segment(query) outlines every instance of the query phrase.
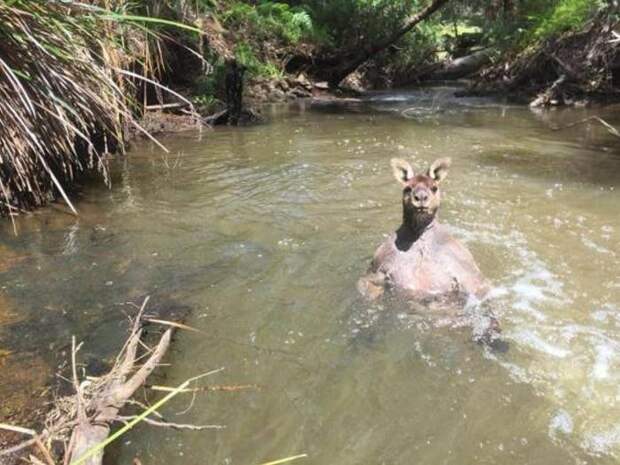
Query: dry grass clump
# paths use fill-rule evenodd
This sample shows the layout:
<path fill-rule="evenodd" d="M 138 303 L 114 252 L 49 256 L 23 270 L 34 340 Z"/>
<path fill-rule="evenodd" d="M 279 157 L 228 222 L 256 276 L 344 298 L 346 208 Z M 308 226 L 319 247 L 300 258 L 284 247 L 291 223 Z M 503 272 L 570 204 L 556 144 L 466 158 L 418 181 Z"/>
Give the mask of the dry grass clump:
<path fill-rule="evenodd" d="M 135 36 L 153 38 L 138 17 L 128 17 L 125 12 L 112 11 L 110 2 L 97 2 L 22 0 L 0 0 L 0 217 L 42 205 L 60 194 L 73 211 L 72 206 L 64 190 L 74 180 L 76 173 L 89 169 L 97 170 L 109 182 L 104 154 L 123 147 L 123 127 L 128 124 L 137 125 L 132 114 L 133 83 L 137 80 L 148 80 L 142 75 L 127 69 L 129 64 L 136 64 L 143 73 L 147 67 L 141 50 L 135 46 Z"/>

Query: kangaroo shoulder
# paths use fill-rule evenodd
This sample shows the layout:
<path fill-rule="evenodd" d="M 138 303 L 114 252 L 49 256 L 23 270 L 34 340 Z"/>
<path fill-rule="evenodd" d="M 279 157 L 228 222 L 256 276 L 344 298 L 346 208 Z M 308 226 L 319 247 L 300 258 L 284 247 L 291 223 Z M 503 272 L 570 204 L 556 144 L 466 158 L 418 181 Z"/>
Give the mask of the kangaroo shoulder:
<path fill-rule="evenodd" d="M 375 251 L 371 265 L 371 270 L 376 271 L 383 265 L 387 262 L 394 253 L 395 248 L 394 243 L 396 239 L 396 234 L 392 233 L 383 241 Z"/>

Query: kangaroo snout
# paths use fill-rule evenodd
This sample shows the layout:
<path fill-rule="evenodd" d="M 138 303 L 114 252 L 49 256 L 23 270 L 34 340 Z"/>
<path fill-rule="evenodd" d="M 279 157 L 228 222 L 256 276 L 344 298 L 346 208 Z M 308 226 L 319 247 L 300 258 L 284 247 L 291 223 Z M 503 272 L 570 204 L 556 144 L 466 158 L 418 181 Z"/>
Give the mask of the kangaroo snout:
<path fill-rule="evenodd" d="M 420 189 L 416 189 L 413 193 L 413 197 L 414 205 L 420 207 L 424 207 L 428 206 L 429 200 L 429 193 L 426 188 L 422 188 Z"/>

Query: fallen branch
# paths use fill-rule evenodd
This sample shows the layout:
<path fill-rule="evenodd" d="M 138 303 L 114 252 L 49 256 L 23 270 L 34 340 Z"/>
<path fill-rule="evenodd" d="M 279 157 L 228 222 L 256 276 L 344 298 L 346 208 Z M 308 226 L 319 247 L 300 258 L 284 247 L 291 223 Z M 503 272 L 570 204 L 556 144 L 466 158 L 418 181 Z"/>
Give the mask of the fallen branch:
<path fill-rule="evenodd" d="M 36 436 L 37 432 L 31 429 L 0 423 L 0 429 L 28 435 L 32 436 Z"/>
<path fill-rule="evenodd" d="M 308 457 L 308 455 L 304 453 L 305 454 L 301 454 L 293 456 L 292 456 L 277 460 L 268 462 L 261 464 L 262 465 L 278 465 L 286 463 L 297 460 L 299 459 Z"/>
<path fill-rule="evenodd" d="M 615 137 L 620 138 L 620 132 L 615 127 L 608 123 L 599 116 L 589 116 L 591 117 L 584 118 L 580 120 L 561 126 L 557 126 L 550 128 L 555 131 L 569 128 L 586 123 L 591 121 L 595 121 L 599 123 L 604 126 L 607 131 Z"/>
<path fill-rule="evenodd" d="M 140 422 L 178 429 L 190 429 L 195 430 L 223 428 L 219 425 L 190 425 L 154 420 L 148 417 L 158 415 L 157 410 L 176 395 L 190 389 L 193 382 L 223 370 L 219 368 L 189 379 L 176 388 L 172 388 L 164 397 L 137 415 L 123 416 L 118 413 L 126 404 L 137 404 L 131 398 L 157 367 L 162 365 L 161 361 L 169 347 L 173 331 L 178 327 L 186 326 L 163 320 L 168 326 L 153 349 L 146 346 L 142 340 L 145 308 L 149 300 L 147 296 L 133 321 L 129 336 L 112 369 L 106 375 L 95 378 L 85 376 L 80 384 L 77 367 L 77 356 L 80 346 L 73 337 L 71 354 L 72 374 L 70 382 L 75 390 L 73 395 L 57 400 L 53 410 L 47 414 L 44 431 L 40 432 L 30 429 L 12 425 L 0 424 L 1 429 L 31 436 L 28 440 L 0 451 L 0 457 L 16 454 L 34 446 L 40 453 L 39 457 L 30 454 L 30 462 L 39 465 L 56 465 L 50 452 L 53 441 L 65 444 L 64 465 L 101 465 L 105 447 Z M 120 421 L 126 425 L 110 435 L 111 425 Z M 144 363 L 138 369 L 137 364 L 144 359 Z"/>
<path fill-rule="evenodd" d="M 6 448 L 0 451 L 0 457 L 5 456 L 10 456 L 16 454 L 21 451 L 30 447 L 36 443 L 35 439 L 30 439 L 25 441 L 24 441 L 8 448 Z"/>
<path fill-rule="evenodd" d="M 153 412 L 161 407 L 194 381 L 210 374 L 206 373 L 197 377 L 191 378 L 183 383 L 174 391 L 165 396 L 144 412 L 136 417 L 115 433 L 108 437 L 104 437 L 100 440 L 93 442 L 90 436 L 86 436 L 85 440 L 90 442 L 83 443 L 82 446 L 88 446 L 83 450 L 74 448 L 69 451 L 70 465 L 95 464 L 102 464 L 103 452 L 104 448 L 139 423 L 143 421 Z M 109 424 L 106 424 L 107 428 L 109 434 Z M 116 421 L 116 415 L 115 418 L 111 421 Z M 78 450 L 81 454 L 77 455 Z"/>
<path fill-rule="evenodd" d="M 357 51 L 353 56 L 348 58 L 340 57 L 330 57 L 329 61 L 334 61 L 335 67 L 320 70 L 321 76 L 326 78 L 331 88 L 337 88 L 341 81 L 363 64 L 395 43 L 422 22 L 439 10 L 451 0 L 432 0 L 428 5 L 408 18 L 404 25 L 397 29 L 380 42 L 373 44 L 366 48 Z"/>
<path fill-rule="evenodd" d="M 35 443 L 37 447 L 44 457 L 47 463 L 47 465 L 55 465 L 54 460 L 50 452 L 46 446 L 43 443 L 40 438 L 41 437 L 36 436 L 35 439 Z"/>
<path fill-rule="evenodd" d="M 560 75 L 546 90 L 537 96 L 538 97 L 528 104 L 532 108 L 546 107 L 563 103 L 562 87 L 565 83 L 567 79 L 565 74 Z"/>

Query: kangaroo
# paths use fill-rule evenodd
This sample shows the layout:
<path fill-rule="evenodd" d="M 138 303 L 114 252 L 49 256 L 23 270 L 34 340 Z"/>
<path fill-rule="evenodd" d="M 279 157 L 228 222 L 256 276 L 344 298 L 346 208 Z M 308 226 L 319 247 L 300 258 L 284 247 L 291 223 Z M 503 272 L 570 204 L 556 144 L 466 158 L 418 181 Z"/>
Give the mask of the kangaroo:
<path fill-rule="evenodd" d="M 482 300 L 491 288 L 482 274 L 469 250 L 453 237 L 437 219 L 437 214 L 441 201 L 441 183 L 446 177 L 452 161 L 448 158 L 442 158 L 432 163 L 426 173 L 416 175 L 408 161 L 392 158 L 391 164 L 395 178 L 402 186 L 403 219 L 401 226 L 378 247 L 366 275 L 358 281 L 358 290 L 369 300 L 377 299 L 387 290 L 402 295 L 418 309 L 429 311 L 442 310 L 441 314 L 447 311 L 449 317 L 455 317 L 454 323 L 460 326 L 464 321 L 455 321 L 470 296 Z M 490 328 L 499 331 L 497 321 L 491 316 Z"/>

